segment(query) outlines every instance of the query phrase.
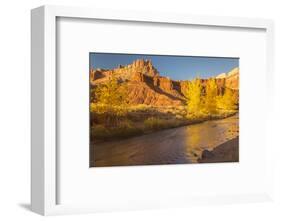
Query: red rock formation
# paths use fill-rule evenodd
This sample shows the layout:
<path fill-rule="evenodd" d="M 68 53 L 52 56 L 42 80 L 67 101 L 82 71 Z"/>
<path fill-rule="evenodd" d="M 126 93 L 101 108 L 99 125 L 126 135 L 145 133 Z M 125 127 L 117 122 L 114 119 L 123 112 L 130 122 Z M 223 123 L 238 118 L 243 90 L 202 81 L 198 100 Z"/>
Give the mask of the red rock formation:
<path fill-rule="evenodd" d="M 148 76 L 154 77 L 152 76 L 158 76 L 159 74 L 159 73 L 156 68 L 153 67 L 151 60 L 146 60 L 141 59 L 134 61 L 131 66 L 131 72 L 140 72 Z"/>
<path fill-rule="evenodd" d="M 99 69 L 96 70 L 92 69 L 90 73 L 92 81 L 93 80 L 97 80 L 97 79 L 105 77 L 105 76 L 101 70 Z"/>
<path fill-rule="evenodd" d="M 179 99 L 175 97 L 168 96 L 167 94 L 159 92 L 144 82 L 143 82 L 132 81 L 128 83 L 128 97 L 131 104 L 144 104 L 156 106 L 175 106 L 182 105 L 182 101 Z"/>
<path fill-rule="evenodd" d="M 144 74 L 143 74 L 140 72 L 136 72 L 132 75 L 131 80 L 131 81 L 142 82 L 144 82 Z"/>
<path fill-rule="evenodd" d="M 151 60 L 147 60 L 139 59 L 126 66 L 119 65 L 117 68 L 111 70 L 95 69 L 90 70 L 90 81 L 93 86 L 107 81 L 113 75 L 117 78 L 120 83 L 125 82 L 128 86 L 129 99 L 131 104 L 144 104 L 160 106 L 169 105 L 182 105 L 185 101 L 184 92 L 188 90 L 186 81 L 176 81 L 166 77 L 160 76 L 158 71 L 152 64 Z M 237 90 L 239 86 L 239 69 L 237 68 L 226 74 L 221 74 L 215 79 L 218 87 L 218 94 L 223 94 L 225 87 Z M 203 87 L 203 91 L 209 79 L 200 79 Z"/>
<path fill-rule="evenodd" d="M 173 87 L 173 83 L 172 82 L 169 78 L 165 77 L 160 77 L 159 80 L 159 86 L 162 90 L 167 91 L 172 91 Z"/>
<path fill-rule="evenodd" d="M 103 70 L 99 69 L 95 70 L 91 70 L 91 72 L 90 79 L 92 84 L 98 83 L 102 83 L 105 80 L 110 76 L 113 75 L 120 79 L 121 80 L 126 81 L 124 80 L 129 80 L 133 77 L 135 73 L 140 73 L 144 75 L 152 77 L 159 76 L 159 72 L 157 70 L 152 64 L 151 60 L 146 60 L 140 59 L 135 61 L 131 64 L 124 66 L 120 65 L 116 68 L 111 70 Z"/>
<path fill-rule="evenodd" d="M 225 87 L 236 90 L 240 89 L 239 88 L 239 68 L 234 68 L 234 69 L 227 73 L 223 75 L 218 75 L 216 79 L 219 80 L 224 80 L 225 82 Z"/>

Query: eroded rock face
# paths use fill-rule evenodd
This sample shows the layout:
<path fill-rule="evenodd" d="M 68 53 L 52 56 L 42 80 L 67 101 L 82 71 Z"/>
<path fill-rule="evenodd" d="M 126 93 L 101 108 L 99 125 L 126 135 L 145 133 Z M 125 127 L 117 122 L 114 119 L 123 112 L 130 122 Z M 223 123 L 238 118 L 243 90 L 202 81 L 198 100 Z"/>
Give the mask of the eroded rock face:
<path fill-rule="evenodd" d="M 223 75 L 218 75 L 216 78 L 216 80 L 222 80 L 226 81 L 224 83 L 225 87 L 236 90 L 240 89 L 239 88 L 239 68 L 234 68 L 234 69 L 227 73 Z"/>
<path fill-rule="evenodd" d="M 182 101 L 176 97 L 168 96 L 167 95 L 156 90 L 155 89 L 144 82 L 141 82 L 133 81 L 128 83 L 128 97 L 131 104 L 143 104 L 157 106 L 175 106 L 182 105 Z"/>
<path fill-rule="evenodd" d="M 91 69 L 90 74 L 90 78 L 93 82 L 94 81 L 101 78 L 105 77 L 105 76 L 102 70 L 100 69 L 94 70 L 96 69 Z"/>
<path fill-rule="evenodd" d="M 91 70 L 90 79 L 92 83 L 93 84 L 98 83 L 96 84 L 101 83 L 106 80 L 111 76 L 113 75 L 121 80 L 125 81 L 126 80 L 130 80 L 133 76 L 134 78 L 136 73 L 140 73 L 144 75 L 152 77 L 156 76 L 160 76 L 158 71 L 152 64 L 151 60 L 146 60 L 140 59 L 135 61 L 131 64 L 124 66 L 120 65 L 119 64 L 117 68 L 110 70 L 103 70 L 99 69 L 95 70 L 93 69 Z"/>
<path fill-rule="evenodd" d="M 144 82 L 144 74 L 143 74 L 140 72 L 136 72 L 132 75 L 131 80 L 131 81 L 142 82 Z"/>
<path fill-rule="evenodd" d="M 188 90 L 187 81 L 176 81 L 164 76 L 160 76 L 158 71 L 152 64 L 151 60 L 147 60 L 139 59 L 128 65 L 124 66 L 120 65 L 116 68 L 111 70 L 95 69 L 97 70 L 92 69 L 90 73 L 90 81 L 92 86 L 106 82 L 111 76 L 115 76 L 119 82 L 128 84 L 128 94 L 130 103 L 135 104 L 143 104 L 160 106 L 169 105 L 181 105 L 185 103 L 184 92 Z M 237 90 L 239 86 L 239 69 L 237 68 L 226 74 L 221 74 L 215 78 L 218 88 L 218 94 L 223 94 L 225 86 L 226 87 Z M 200 79 L 203 87 L 203 91 L 209 79 Z"/>
<path fill-rule="evenodd" d="M 173 90 L 173 85 L 172 81 L 168 78 L 164 77 L 161 77 L 159 80 L 159 86 L 162 90 L 166 91 L 170 91 Z"/>
<path fill-rule="evenodd" d="M 131 66 L 131 70 L 129 70 L 133 73 L 136 72 L 140 72 L 148 76 L 154 77 L 152 76 L 158 76 L 159 74 L 159 73 L 156 68 L 153 67 L 151 60 L 146 60 L 140 59 L 135 61 L 134 61 Z"/>
<path fill-rule="evenodd" d="M 229 72 L 227 77 L 226 78 L 226 87 L 237 90 L 239 89 L 239 70 L 240 69 L 236 68 L 234 69 L 230 72 Z"/>
<path fill-rule="evenodd" d="M 129 88 L 129 99 L 132 104 L 143 104 L 160 106 L 165 105 L 181 105 L 184 99 L 177 91 L 173 89 L 173 81 L 167 78 L 163 77 L 156 76 L 152 77 L 147 75 L 140 72 L 135 72 L 128 83 Z"/>
<path fill-rule="evenodd" d="M 180 81 L 179 84 L 179 89 L 180 93 L 184 94 L 184 92 L 188 90 L 187 83 L 189 81 Z"/>

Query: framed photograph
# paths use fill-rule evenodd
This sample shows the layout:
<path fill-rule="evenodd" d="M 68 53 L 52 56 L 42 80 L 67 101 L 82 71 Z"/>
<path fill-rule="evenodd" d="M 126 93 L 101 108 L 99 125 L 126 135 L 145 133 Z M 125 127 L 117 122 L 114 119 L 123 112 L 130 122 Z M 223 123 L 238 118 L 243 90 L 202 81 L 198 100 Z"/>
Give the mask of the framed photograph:
<path fill-rule="evenodd" d="M 51 6 L 44 6 L 31 10 L 32 25 L 32 177 L 31 198 L 32 210 L 44 215 L 169 207 L 223 203 L 254 202 L 272 200 L 272 154 L 270 142 L 270 131 L 273 87 L 273 25 L 271 20 L 257 19 L 148 13 Z"/>
<path fill-rule="evenodd" d="M 187 164 L 195 163 L 239 162 L 239 58 L 208 57 L 126 54 L 100 53 L 90 53 L 90 167 L 145 165 Z"/>

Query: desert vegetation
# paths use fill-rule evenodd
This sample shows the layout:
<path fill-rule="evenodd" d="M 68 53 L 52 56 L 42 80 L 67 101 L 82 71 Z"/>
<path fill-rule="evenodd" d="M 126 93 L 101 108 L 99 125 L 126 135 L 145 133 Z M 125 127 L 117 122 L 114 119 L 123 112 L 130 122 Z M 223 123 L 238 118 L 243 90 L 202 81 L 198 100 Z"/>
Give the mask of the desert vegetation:
<path fill-rule="evenodd" d="M 161 56 L 155 55 L 150 56 L 119 54 L 92 53 L 91 57 L 90 82 L 90 166 L 99 167 L 110 166 L 151 165 L 220 162 L 239 162 L 239 108 L 239 58 L 228 58 Z M 161 74 L 152 63 L 153 62 L 160 69 Z M 204 71 L 202 78 L 197 72 Z"/>
<path fill-rule="evenodd" d="M 91 124 L 91 138 L 93 142 L 97 142 L 130 137 L 143 134 L 151 133 L 160 130 L 182 126 L 201 122 L 207 120 L 218 119 L 230 116 L 238 112 L 238 95 L 237 91 L 226 87 L 219 87 L 215 78 L 211 78 L 204 82 L 198 78 L 191 81 L 185 81 L 181 82 L 182 85 L 180 105 L 168 105 L 138 104 L 131 102 L 130 91 L 130 82 L 123 80 L 112 74 L 107 80 L 101 83 L 91 86 L 91 100 L 90 104 Z"/>

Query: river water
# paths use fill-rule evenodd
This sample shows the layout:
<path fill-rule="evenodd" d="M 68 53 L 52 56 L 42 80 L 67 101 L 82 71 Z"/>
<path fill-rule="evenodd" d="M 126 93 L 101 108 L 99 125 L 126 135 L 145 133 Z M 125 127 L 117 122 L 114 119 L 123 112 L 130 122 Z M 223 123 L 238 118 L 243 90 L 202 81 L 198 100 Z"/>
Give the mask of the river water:
<path fill-rule="evenodd" d="M 118 141 L 113 141 L 95 144 L 91 152 L 91 166 L 117 166 L 140 165 L 182 164 L 185 163 L 196 163 L 198 158 L 201 156 L 202 151 L 206 149 L 211 150 L 221 144 L 238 136 L 239 134 L 239 120 L 238 115 L 223 119 L 207 121 L 202 123 L 165 130 L 149 134 L 122 140 Z"/>

